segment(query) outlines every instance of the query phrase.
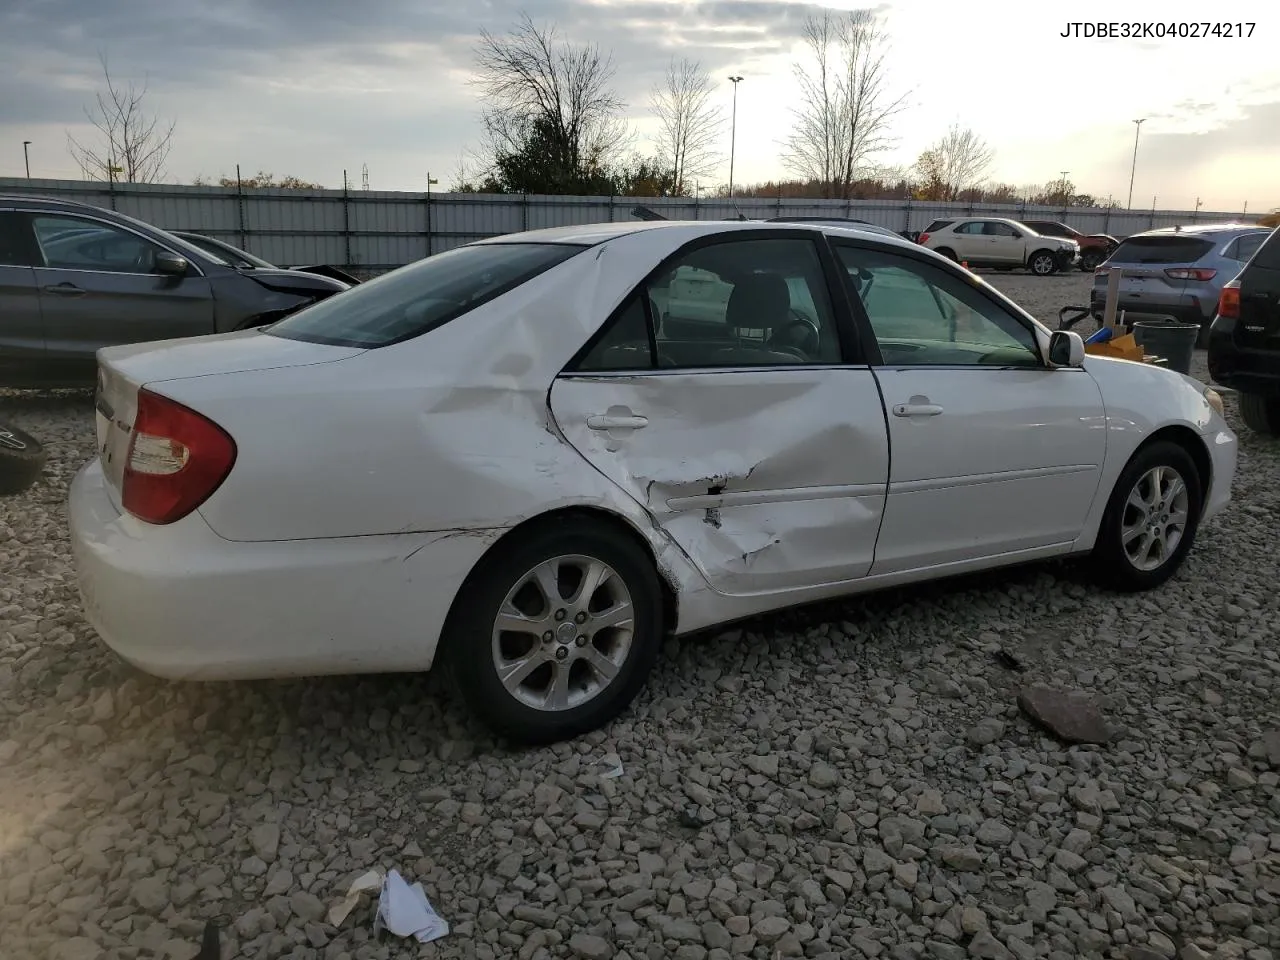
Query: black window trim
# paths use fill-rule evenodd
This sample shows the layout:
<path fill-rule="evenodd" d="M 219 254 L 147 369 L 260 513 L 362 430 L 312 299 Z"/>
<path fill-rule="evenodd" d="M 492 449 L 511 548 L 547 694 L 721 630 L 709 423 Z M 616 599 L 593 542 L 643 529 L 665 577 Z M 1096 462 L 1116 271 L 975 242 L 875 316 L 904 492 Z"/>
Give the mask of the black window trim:
<path fill-rule="evenodd" d="M 983 287 L 974 287 L 963 269 L 946 258 L 928 256 L 913 249 L 892 247 L 865 241 L 861 238 L 828 237 L 834 258 L 839 266 L 838 248 L 845 247 L 887 253 L 930 266 L 949 274 L 957 280 L 973 288 L 983 301 L 1014 319 L 1029 332 L 1035 344 L 1039 367 L 965 364 L 925 364 L 885 363 L 868 314 L 857 293 L 847 270 L 840 266 L 841 279 L 844 284 L 860 329 L 864 331 L 864 343 L 868 344 L 867 355 L 875 357 L 868 362 L 874 368 L 893 369 L 934 370 L 1023 371 L 1035 369 L 1050 370 L 1034 324 L 1017 309 L 1010 309 Z"/>
<path fill-rule="evenodd" d="M 166 252 L 180 257 L 188 263 L 188 268 L 198 277 L 206 276 L 203 267 L 188 254 L 177 250 L 159 240 L 131 227 L 81 211 L 44 210 L 26 208 L 17 211 L 24 219 L 29 243 L 39 262 L 33 264 L 34 269 L 56 270 L 99 275 L 165 278 L 171 275 L 156 272 L 142 273 L 134 271 L 120 271 L 98 270 L 82 267 L 49 266 L 34 227 L 34 219 L 48 217 L 78 220 L 130 234 Z"/>
<path fill-rule="evenodd" d="M 666 256 L 626 293 L 597 330 L 570 359 L 557 376 L 563 378 L 600 378 L 733 372 L 863 368 L 873 366 L 864 349 L 867 342 L 860 326 L 854 318 L 843 269 L 836 260 L 830 246 L 830 237 L 825 231 L 812 229 L 749 229 L 717 232 L 693 238 Z M 696 366 L 661 368 L 657 366 L 655 324 L 647 288 L 654 279 L 671 268 L 672 263 L 697 250 L 726 243 L 760 240 L 798 240 L 808 241 L 814 245 L 826 287 L 841 354 L 841 361 L 824 363 Z M 646 315 L 650 348 L 649 369 L 579 370 L 581 363 L 610 331 L 636 296 L 640 300 Z"/>

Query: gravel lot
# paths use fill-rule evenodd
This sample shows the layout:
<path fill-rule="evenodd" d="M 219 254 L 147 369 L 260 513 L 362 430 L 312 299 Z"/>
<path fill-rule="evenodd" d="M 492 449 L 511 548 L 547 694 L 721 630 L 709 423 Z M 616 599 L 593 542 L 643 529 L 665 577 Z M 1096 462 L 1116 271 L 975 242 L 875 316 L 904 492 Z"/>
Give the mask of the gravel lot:
<path fill-rule="evenodd" d="M 1233 508 L 1205 529 L 1182 575 L 1154 594 L 1123 598 L 1093 592 L 1077 568 L 1051 564 L 772 617 L 713 637 L 671 644 L 637 706 L 605 732 L 559 747 L 514 753 L 484 737 L 430 679 L 387 677 L 190 686 L 153 680 L 117 662 L 81 619 L 65 530 L 64 492 L 73 473 L 93 452 L 91 405 L 86 395 L 0 395 L 0 416 L 43 438 L 52 456 L 45 478 L 24 496 L 0 500 L 0 951 L 5 958 L 194 957 L 205 919 L 226 923 L 223 957 L 379 957 L 858 958 L 1280 958 L 1280 747 L 1264 735 L 1280 726 L 1280 608 L 1272 549 L 1280 513 L 1280 448 L 1245 434 Z M 323 916 L 356 875 L 380 864 L 421 883 L 454 931 L 429 947 L 375 935 L 367 901 L 336 929 Z M 1034 729 L 1013 704 L 1019 688 L 1034 681 L 1094 692 L 1119 733 L 1108 747 L 1064 747 Z M 1061 305 L 1087 299 L 1088 274 L 1049 278 L 993 273 L 990 279 L 1052 324 Z M 618 753 L 624 776 L 602 781 L 599 757 Z M 1024 674 L 1000 665 L 998 648 L 1023 660 Z"/>

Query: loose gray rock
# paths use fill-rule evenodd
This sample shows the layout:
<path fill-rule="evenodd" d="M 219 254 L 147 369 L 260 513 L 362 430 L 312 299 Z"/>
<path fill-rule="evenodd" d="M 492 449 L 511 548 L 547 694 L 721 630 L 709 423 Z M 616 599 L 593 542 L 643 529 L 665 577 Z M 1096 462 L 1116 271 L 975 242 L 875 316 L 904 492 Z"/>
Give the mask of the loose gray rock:
<path fill-rule="evenodd" d="M 615 955 L 614 949 L 610 943 L 601 937 L 582 933 L 577 933 L 570 938 L 568 946 L 573 955 L 584 960 L 608 960 Z"/>
<path fill-rule="evenodd" d="M 975 746 L 984 746 L 994 743 L 1004 736 L 1005 723 L 997 718 L 986 718 L 970 729 L 966 735 L 967 742 Z"/>
<path fill-rule="evenodd" d="M 1106 744 L 1111 736 L 1105 720 L 1095 701 L 1088 694 L 1056 690 L 1041 686 L 1034 686 L 1020 691 L 1017 702 L 1020 708 L 1032 719 L 1064 742 L 1083 744 Z"/>

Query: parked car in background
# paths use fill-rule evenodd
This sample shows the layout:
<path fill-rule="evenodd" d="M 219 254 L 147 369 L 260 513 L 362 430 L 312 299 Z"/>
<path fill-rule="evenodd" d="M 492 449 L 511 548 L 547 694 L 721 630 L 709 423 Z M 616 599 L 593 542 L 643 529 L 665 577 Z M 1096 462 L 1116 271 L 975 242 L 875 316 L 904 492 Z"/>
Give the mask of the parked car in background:
<path fill-rule="evenodd" d="M 1271 232 L 1255 225 L 1223 224 L 1165 227 L 1128 236 L 1095 272 L 1090 304 L 1095 319 L 1103 317 L 1109 274 L 1113 269 L 1123 271 L 1117 309 L 1135 313 L 1163 315 L 1201 327 L 1200 346 L 1207 345 L 1209 329 L 1224 285 L 1236 276 Z"/>
<path fill-rule="evenodd" d="M 936 220 L 919 237 L 919 243 L 952 260 L 967 262 L 970 266 L 1009 269 L 1024 267 L 1037 276 L 1045 276 L 1074 267 L 1079 255 L 1079 248 L 1075 241 L 1052 237 L 1044 237 L 1011 219 L 979 217 L 953 220 Z"/>
<path fill-rule="evenodd" d="M 1225 284 L 1220 294 L 1216 313 L 1208 337 L 1208 365 L 1211 378 L 1217 383 L 1238 390 L 1241 414 L 1247 426 L 1253 431 L 1270 436 L 1280 435 L 1280 228 L 1268 234 L 1237 276 Z"/>
<path fill-rule="evenodd" d="M 174 235 L 192 244 L 231 265 L 243 269 L 255 269 L 278 270 L 282 268 L 224 241 L 201 234 L 184 231 L 169 231 Z M 339 280 L 351 287 L 361 282 L 357 277 L 339 268 L 328 265 L 314 265 L 283 268 L 296 271 L 324 276 Z"/>
<path fill-rule="evenodd" d="M 636 696 L 669 633 L 684 634 L 787 606 L 1042 558 L 1088 554 L 1090 571 L 1110 589 L 1147 590 L 1172 577 L 1192 548 L 1199 524 L 1229 503 L 1237 445 L 1213 390 L 1169 369 L 1086 355 L 1078 334 L 1048 329 L 977 276 L 916 244 L 865 230 L 779 223 L 653 221 L 586 225 L 522 233 L 472 243 L 410 264 L 265 328 L 164 344 L 102 350 L 97 457 L 77 474 L 69 496 L 71 536 L 86 616 L 109 645 L 145 671 L 178 679 L 276 677 L 448 667 L 471 708 L 501 734 L 531 742 L 568 738 L 605 724 Z"/>
<path fill-rule="evenodd" d="M 27 196 L 0 196 L 0 387 L 91 387 L 96 373 L 95 352 L 102 347 L 229 331 L 271 322 L 349 288 L 348 284 L 333 278 L 274 268 L 241 269 L 177 236 L 118 213 L 75 202 Z"/>
<path fill-rule="evenodd" d="M 1084 234 L 1069 225 L 1057 221 L 1037 220 L 1024 220 L 1019 222 L 1042 236 L 1055 237 L 1074 240 L 1080 248 L 1079 269 L 1087 271 L 1095 269 L 1111 254 L 1119 243 L 1118 239 L 1108 234 Z"/>

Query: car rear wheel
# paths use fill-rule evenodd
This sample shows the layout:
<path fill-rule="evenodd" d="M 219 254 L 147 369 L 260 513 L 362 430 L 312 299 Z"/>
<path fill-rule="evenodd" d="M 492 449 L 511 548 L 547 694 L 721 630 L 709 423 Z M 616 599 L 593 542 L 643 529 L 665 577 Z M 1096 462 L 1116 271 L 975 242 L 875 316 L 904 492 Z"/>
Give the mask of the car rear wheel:
<path fill-rule="evenodd" d="M 1245 423 L 1253 432 L 1268 436 L 1280 435 L 1280 399 L 1269 398 L 1256 395 L 1243 393 L 1238 396 L 1241 415 Z"/>
<path fill-rule="evenodd" d="M 1102 585 L 1124 592 L 1147 590 L 1164 583 L 1178 570 L 1195 540 L 1203 497 L 1199 476 L 1193 460 L 1184 448 L 1170 441 L 1158 441 L 1138 451 L 1122 473 L 1110 497 L 1093 552 L 1094 569 Z"/>
<path fill-rule="evenodd" d="M 646 680 L 660 648 L 662 636 L 662 595 L 657 575 L 646 552 L 632 539 L 589 521 L 569 521 L 537 530 L 483 561 L 460 593 L 445 639 L 450 671 L 467 705 L 495 733 L 523 743 L 542 744 L 574 737 L 603 725 L 627 707 Z"/>
<path fill-rule="evenodd" d="M 1033 253 L 1028 260 L 1028 269 L 1037 276 L 1048 276 L 1058 271 L 1058 260 L 1051 251 L 1041 250 Z"/>
<path fill-rule="evenodd" d="M 937 253 L 955 262 L 959 262 L 958 257 L 953 249 L 946 247 L 941 247 L 936 250 Z"/>
<path fill-rule="evenodd" d="M 0 495 L 12 495 L 24 492 L 39 478 L 46 462 L 47 452 L 39 441 L 20 430 L 0 424 Z"/>
<path fill-rule="evenodd" d="M 1106 255 L 1103 251 L 1097 250 L 1088 250 L 1082 252 L 1079 264 L 1079 270 L 1087 272 L 1092 272 L 1106 259 Z"/>

